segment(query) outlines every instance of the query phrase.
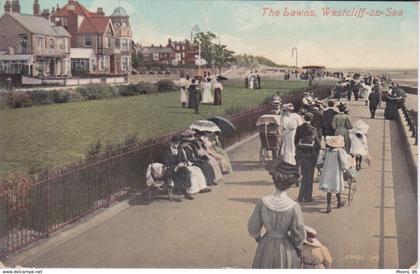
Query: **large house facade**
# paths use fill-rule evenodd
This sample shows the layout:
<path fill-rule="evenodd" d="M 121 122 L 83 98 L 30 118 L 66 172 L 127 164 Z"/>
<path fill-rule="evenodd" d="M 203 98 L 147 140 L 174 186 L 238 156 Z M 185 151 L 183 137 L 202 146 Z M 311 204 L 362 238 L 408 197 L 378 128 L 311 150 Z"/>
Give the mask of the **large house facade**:
<path fill-rule="evenodd" d="M 14 9 L 9 9 L 10 1 L 6 1 L 5 12 L 0 18 L 0 73 L 5 73 L 20 74 L 29 76 L 46 77 L 71 76 L 70 65 L 70 35 L 62 26 L 57 26 L 44 17 L 20 13 L 20 8 L 16 7 L 19 1 L 13 1 Z"/>
<path fill-rule="evenodd" d="M 59 25 L 63 26 L 71 35 L 71 48 L 80 50 L 71 50 L 78 53 L 72 56 L 72 70 L 77 73 L 81 70 L 87 70 L 91 74 L 126 74 L 131 72 L 131 47 L 128 46 L 131 44 L 131 27 L 125 24 L 114 27 L 113 21 L 113 17 L 106 16 L 102 8 L 98 8 L 96 12 L 92 12 L 88 10 L 76 0 L 70 0 L 67 4 L 61 8 L 57 9 L 52 15 L 52 21 Z M 97 58 L 91 59 L 91 51 L 81 50 L 84 49 L 92 49 Z M 121 12 L 119 15 L 124 16 Z"/>

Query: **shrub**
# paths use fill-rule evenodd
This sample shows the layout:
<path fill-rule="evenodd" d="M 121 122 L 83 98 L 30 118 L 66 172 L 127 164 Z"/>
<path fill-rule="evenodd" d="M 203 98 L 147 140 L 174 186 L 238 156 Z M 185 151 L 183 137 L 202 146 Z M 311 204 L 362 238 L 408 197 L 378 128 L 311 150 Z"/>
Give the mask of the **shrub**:
<path fill-rule="evenodd" d="M 32 101 L 29 95 L 25 92 L 12 91 L 7 93 L 7 97 L 6 102 L 7 100 L 7 105 L 12 108 L 18 108 L 31 107 L 32 105 Z"/>
<path fill-rule="evenodd" d="M 100 155 L 102 149 L 102 145 L 101 140 L 97 140 L 97 142 L 89 145 L 89 147 L 87 151 L 86 156 L 87 158 L 96 157 Z"/>
<path fill-rule="evenodd" d="M 137 143 L 138 141 L 138 134 L 136 133 L 132 134 L 130 134 L 126 136 L 124 144 L 126 146 L 132 145 Z"/>
<path fill-rule="evenodd" d="M 160 80 L 156 83 L 158 91 L 161 92 L 168 92 L 177 90 L 177 88 L 173 81 L 172 80 L 164 79 L 162 80 Z"/>
<path fill-rule="evenodd" d="M 139 94 L 152 94 L 157 92 L 158 91 L 157 86 L 151 83 L 147 82 L 140 82 L 136 84 L 136 92 Z"/>
<path fill-rule="evenodd" d="M 108 85 L 95 84 L 91 84 L 89 85 L 85 85 L 87 86 L 77 88 L 76 90 L 81 96 L 83 100 L 92 100 L 110 98 L 114 97 L 114 91 L 112 86 Z"/>
<path fill-rule="evenodd" d="M 27 93 L 30 97 L 32 101 L 33 105 L 38 105 L 36 106 L 43 105 L 54 104 L 54 92 L 46 90 L 35 90 L 33 91 L 28 91 Z"/>
<path fill-rule="evenodd" d="M 69 102 L 70 96 L 70 94 L 65 90 L 55 90 L 51 91 L 53 98 L 53 102 L 56 103 L 65 103 Z"/>
<path fill-rule="evenodd" d="M 25 211 L 30 207 L 31 203 L 29 196 L 33 182 L 31 178 L 25 175 L 17 174 L 8 174 L 0 183 L 0 204 L 3 205 L 2 208 L 8 214 L 3 216 L 6 222 L 10 225 L 16 224 L 21 213 Z"/>

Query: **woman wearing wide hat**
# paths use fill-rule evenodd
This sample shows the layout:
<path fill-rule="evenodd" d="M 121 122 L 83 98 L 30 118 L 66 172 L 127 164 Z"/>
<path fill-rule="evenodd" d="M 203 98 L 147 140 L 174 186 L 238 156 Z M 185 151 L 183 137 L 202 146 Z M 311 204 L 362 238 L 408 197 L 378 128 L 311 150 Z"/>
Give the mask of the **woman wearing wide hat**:
<path fill-rule="evenodd" d="M 280 150 L 280 156 L 281 160 L 292 165 L 296 165 L 295 154 L 296 153 L 295 142 L 294 144 L 296 131 L 299 126 L 303 124 L 301 116 L 296 113 L 293 113 L 294 108 L 293 104 L 289 103 L 290 104 L 283 104 L 282 109 L 283 113 L 281 117 L 283 126 L 282 132 L 283 136 L 283 143 Z"/>
<path fill-rule="evenodd" d="M 321 156 L 322 160 L 321 163 L 323 166 L 319 182 L 319 189 L 322 191 L 327 192 L 327 207 L 326 212 L 327 214 L 331 212 L 331 197 L 332 193 L 335 193 L 337 198 L 337 207 L 339 208 L 345 205 L 341 200 L 341 193 L 344 187 L 344 171 L 349 168 L 348 155 L 344 149 L 345 142 L 343 136 L 326 136 L 326 148 L 324 152 L 325 154 Z"/>
<path fill-rule="evenodd" d="M 300 268 L 300 262 L 298 257 L 305 237 L 305 228 L 302 214 L 300 206 L 297 202 L 288 197 L 286 190 L 299 179 L 298 168 L 290 169 L 290 166 L 286 166 L 282 163 L 271 172 L 276 189 L 274 193 L 258 200 L 256 205 L 248 222 L 248 230 L 251 236 L 254 237 L 258 244 L 254 258 L 252 268 Z M 261 231 L 264 226 L 265 233 L 261 237 Z"/>
<path fill-rule="evenodd" d="M 332 122 L 332 126 L 335 132 L 335 136 L 339 135 L 343 136 L 345 144 L 345 149 L 348 154 L 350 152 L 350 148 L 351 142 L 349 135 L 349 130 L 353 128 L 353 127 L 350 116 L 347 114 L 349 110 L 348 109 L 346 104 L 341 103 L 337 106 L 339 110 L 341 112 L 335 115 L 334 116 Z"/>

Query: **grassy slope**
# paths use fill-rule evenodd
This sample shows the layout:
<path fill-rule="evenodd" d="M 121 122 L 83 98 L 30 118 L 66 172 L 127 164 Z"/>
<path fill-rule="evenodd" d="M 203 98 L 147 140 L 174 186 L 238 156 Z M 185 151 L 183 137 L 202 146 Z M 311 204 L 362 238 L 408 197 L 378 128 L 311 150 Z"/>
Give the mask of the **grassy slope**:
<path fill-rule="evenodd" d="M 95 142 L 99 139 L 106 144 L 122 143 L 128 134 L 138 133 L 139 139 L 149 138 L 171 130 L 188 126 L 193 121 L 201 117 L 209 117 L 216 114 L 223 115 L 226 109 L 232 107 L 250 107 L 260 104 L 267 95 L 273 95 L 272 89 L 248 90 L 236 88 L 226 88 L 223 97 L 223 106 L 200 106 L 201 115 L 195 115 L 191 109 L 181 109 L 178 92 L 145 96 L 127 97 L 108 100 L 86 101 L 88 102 L 60 104 L 22 109 L 0 110 L 0 177 L 13 170 L 22 170 L 26 171 L 30 168 L 36 169 L 60 165 L 82 159 L 90 144 Z"/>

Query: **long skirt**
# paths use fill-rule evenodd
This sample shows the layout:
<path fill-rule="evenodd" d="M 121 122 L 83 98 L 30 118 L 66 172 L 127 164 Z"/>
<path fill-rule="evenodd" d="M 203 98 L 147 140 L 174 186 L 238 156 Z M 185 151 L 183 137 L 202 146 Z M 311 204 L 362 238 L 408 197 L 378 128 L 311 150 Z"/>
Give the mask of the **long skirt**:
<path fill-rule="evenodd" d="M 207 161 L 202 161 L 204 162 L 199 162 L 193 163 L 200 168 L 205 178 L 206 182 L 206 183 L 209 187 L 215 180 L 215 173 L 212 167 Z"/>
<path fill-rule="evenodd" d="M 217 87 L 214 91 L 214 105 L 222 105 L 222 99 L 221 90 L 218 88 Z"/>
<path fill-rule="evenodd" d="M 222 180 L 223 179 L 223 175 L 219 165 L 219 163 L 215 158 L 210 155 L 208 156 L 209 158 L 208 163 L 210 164 L 213 169 L 215 177 L 214 182 L 218 182 Z"/>
<path fill-rule="evenodd" d="M 195 194 L 204 189 L 207 188 L 206 180 L 204 175 L 202 171 L 199 167 L 195 166 L 189 166 L 188 169 L 190 172 L 190 178 L 191 186 L 189 189 L 190 194 Z"/>

